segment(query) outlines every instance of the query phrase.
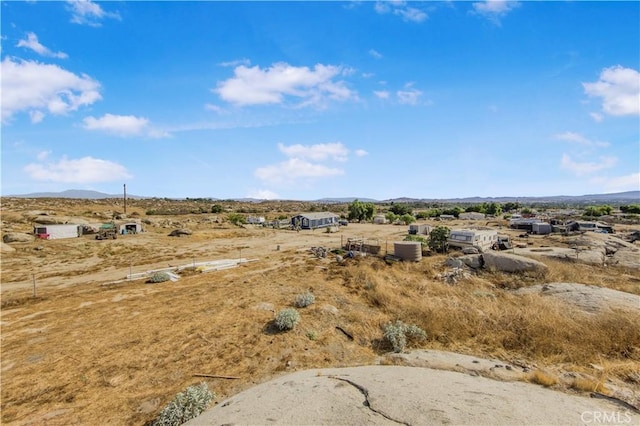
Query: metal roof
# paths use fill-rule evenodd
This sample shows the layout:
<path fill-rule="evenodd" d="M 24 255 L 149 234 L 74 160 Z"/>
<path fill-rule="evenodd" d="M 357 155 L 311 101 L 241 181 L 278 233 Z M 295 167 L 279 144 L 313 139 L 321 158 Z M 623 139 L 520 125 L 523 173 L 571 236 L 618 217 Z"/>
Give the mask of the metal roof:
<path fill-rule="evenodd" d="M 330 217 L 339 217 L 338 215 L 330 212 L 314 212 L 310 213 L 301 213 L 293 217 L 302 217 L 313 220 L 314 219 L 320 219 Z"/>

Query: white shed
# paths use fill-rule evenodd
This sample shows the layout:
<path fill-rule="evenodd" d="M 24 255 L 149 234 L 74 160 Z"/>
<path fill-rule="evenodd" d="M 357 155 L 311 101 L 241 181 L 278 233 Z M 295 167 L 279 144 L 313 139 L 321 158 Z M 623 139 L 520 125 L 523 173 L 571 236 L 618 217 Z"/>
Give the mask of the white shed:
<path fill-rule="evenodd" d="M 39 225 L 34 227 L 34 233 L 38 238 L 45 239 L 55 239 L 72 238 L 76 238 L 82 235 L 82 226 L 75 224 L 55 224 L 51 225 Z"/>

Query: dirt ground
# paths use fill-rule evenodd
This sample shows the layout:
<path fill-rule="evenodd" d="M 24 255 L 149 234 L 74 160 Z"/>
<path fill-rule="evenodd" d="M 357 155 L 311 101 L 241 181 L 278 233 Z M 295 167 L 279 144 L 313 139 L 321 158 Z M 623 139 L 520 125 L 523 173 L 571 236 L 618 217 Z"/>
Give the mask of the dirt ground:
<path fill-rule="evenodd" d="M 406 226 L 351 224 L 337 232 L 276 230 L 250 226 L 242 227 L 191 222 L 192 236 L 168 237 L 169 231 L 185 217 L 174 218 L 174 226 L 148 226 L 142 234 L 121 236 L 115 240 L 96 241 L 91 235 L 73 239 L 13 243 L 14 252 L 2 253 L 1 276 L 2 287 L 1 338 L 2 424 L 143 424 L 151 420 L 172 397 L 190 385 L 204 381 L 217 393 L 216 401 L 276 375 L 305 368 L 370 365 L 380 353 L 375 336 L 380 336 L 380 325 L 396 314 L 366 294 L 367 282 L 361 288 L 345 284 L 344 273 L 333 257 L 317 258 L 308 250 L 312 247 L 338 248 L 349 237 L 363 237 L 380 243 L 383 254 L 406 235 Z M 178 281 L 151 285 L 142 280 L 126 280 L 127 274 L 197 262 L 241 258 L 252 260 L 236 268 L 205 273 L 186 270 Z M 301 326 L 288 333 L 276 333 L 272 324 L 275 312 L 291 305 L 296 295 L 311 290 L 317 299 L 313 305 L 301 311 Z M 436 273 L 444 269 L 443 255 L 425 258 L 422 269 L 407 271 L 432 280 Z M 523 242 L 532 246 L 545 246 L 545 239 L 535 237 Z M 465 345 L 449 341 L 445 346 L 465 352 Z M 27 222 L 10 225 L 13 230 L 29 227 Z M 444 343 L 434 340 L 429 347 L 442 348 Z M 502 229 L 517 241 L 518 232 Z M 394 266 L 394 273 L 402 273 L 403 266 Z M 226 376 L 231 378 L 202 377 L 198 375 Z M 458 222 L 446 226 L 462 226 L 467 223 Z M 625 270 L 619 276 L 636 274 Z"/>

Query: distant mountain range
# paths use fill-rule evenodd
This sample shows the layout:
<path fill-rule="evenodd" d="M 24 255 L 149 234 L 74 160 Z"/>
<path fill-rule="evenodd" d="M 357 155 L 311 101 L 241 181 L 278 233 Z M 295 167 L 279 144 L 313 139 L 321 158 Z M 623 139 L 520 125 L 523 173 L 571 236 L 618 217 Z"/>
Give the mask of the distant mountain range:
<path fill-rule="evenodd" d="M 352 197 L 326 198 L 315 200 L 307 200 L 308 202 L 325 203 L 349 203 L 357 199 L 362 202 L 383 203 L 450 203 L 471 204 L 489 202 L 504 203 L 509 202 L 532 203 L 578 203 L 582 204 L 610 202 L 625 203 L 640 203 L 640 191 L 628 191 L 619 193 L 599 194 L 592 194 L 577 196 L 567 196 L 563 195 L 555 196 L 521 197 L 512 196 L 500 197 L 476 197 L 441 199 L 415 198 L 403 197 L 385 200 L 377 200 L 368 198 Z M 108 194 L 96 191 L 72 189 L 60 192 L 46 192 L 17 195 L 11 195 L 7 197 L 24 198 L 57 198 L 90 199 L 123 198 L 123 194 Z M 238 198 L 233 201 L 256 202 L 265 201 L 252 198 Z M 146 199 L 154 197 L 127 194 L 127 198 L 136 199 Z M 294 201 L 305 201 L 303 200 L 290 200 Z"/>
<path fill-rule="evenodd" d="M 96 191 L 71 189 L 60 192 L 45 192 L 33 193 L 18 195 L 9 195 L 6 197 L 23 198 L 56 198 L 79 199 L 96 199 L 119 198 L 123 198 L 123 193 L 117 194 L 108 194 Z M 127 194 L 127 198 L 137 199 L 152 198 L 148 197 Z"/>

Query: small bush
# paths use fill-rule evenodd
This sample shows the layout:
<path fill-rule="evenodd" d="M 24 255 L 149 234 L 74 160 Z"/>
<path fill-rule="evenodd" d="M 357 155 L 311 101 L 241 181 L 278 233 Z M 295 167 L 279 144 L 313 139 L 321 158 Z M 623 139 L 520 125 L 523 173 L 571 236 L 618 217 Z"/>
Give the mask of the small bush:
<path fill-rule="evenodd" d="M 170 277 L 168 273 L 164 272 L 155 272 L 150 278 L 148 282 L 153 283 L 160 283 L 165 282 L 170 280 Z"/>
<path fill-rule="evenodd" d="M 154 426 L 178 426 L 196 417 L 204 411 L 215 397 L 215 394 L 208 389 L 207 385 L 204 382 L 199 385 L 195 385 L 188 387 L 185 391 L 178 394 L 159 414 L 152 424 Z"/>
<path fill-rule="evenodd" d="M 605 394 L 610 393 L 603 383 L 595 380 L 577 377 L 572 381 L 570 388 L 580 391 L 593 392 L 597 392 Z"/>
<path fill-rule="evenodd" d="M 308 292 L 307 293 L 298 295 L 295 298 L 295 299 L 294 303 L 296 307 L 301 308 L 307 307 L 315 302 L 315 297 L 312 293 Z"/>
<path fill-rule="evenodd" d="M 317 340 L 318 334 L 316 330 L 308 330 L 305 334 L 308 339 L 313 341 Z"/>
<path fill-rule="evenodd" d="M 398 320 L 394 323 L 389 323 L 384 326 L 384 339 L 392 345 L 394 352 L 401 352 L 406 348 L 408 338 L 413 340 L 426 338 L 426 332 L 420 328 L 414 325 L 408 325 Z"/>
<path fill-rule="evenodd" d="M 529 381 L 541 385 L 545 387 L 549 387 L 554 385 L 558 383 L 558 379 L 552 375 L 539 370 L 532 372 L 529 377 Z"/>
<path fill-rule="evenodd" d="M 300 320 L 300 316 L 296 309 L 291 308 L 287 308 L 280 311 L 276 316 L 275 320 L 275 324 L 278 329 L 282 331 L 290 330 L 294 328 L 298 324 Z"/>

